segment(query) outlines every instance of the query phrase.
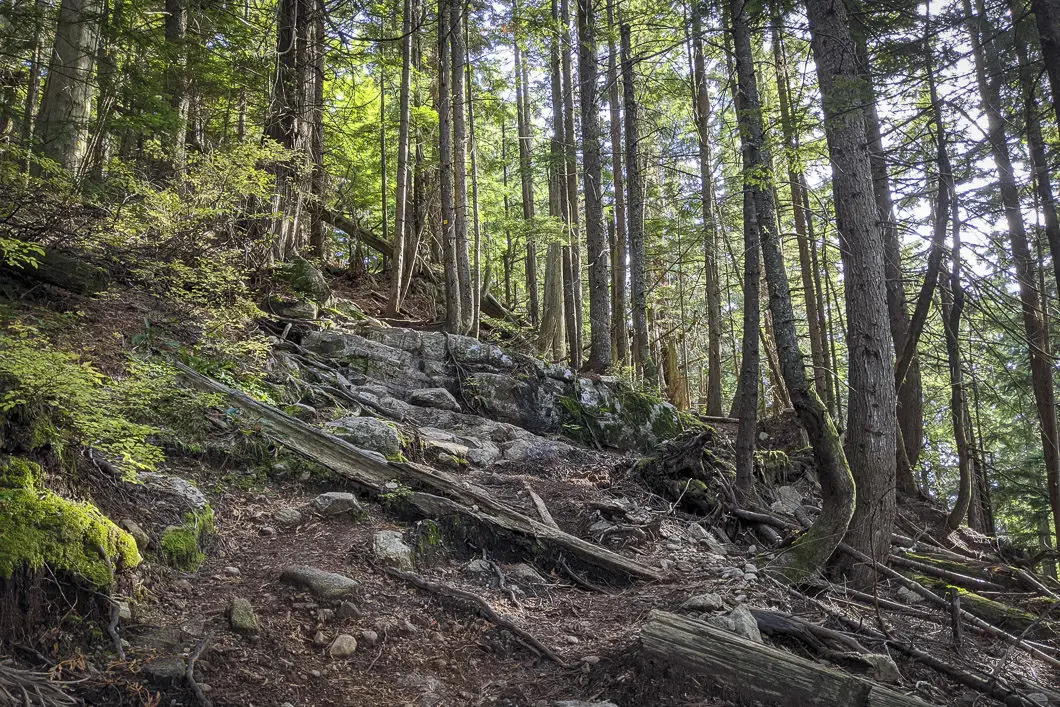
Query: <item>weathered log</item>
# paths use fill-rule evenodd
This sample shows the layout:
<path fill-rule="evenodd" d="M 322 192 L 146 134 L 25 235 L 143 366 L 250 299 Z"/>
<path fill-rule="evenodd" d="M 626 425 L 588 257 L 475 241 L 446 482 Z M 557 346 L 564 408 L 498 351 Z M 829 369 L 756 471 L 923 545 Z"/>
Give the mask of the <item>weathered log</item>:
<path fill-rule="evenodd" d="M 705 622 L 655 610 L 640 633 L 644 651 L 655 660 L 667 665 L 678 664 L 700 674 L 743 697 L 769 704 L 850 707 L 924 707 L 926 703 L 918 699 L 881 686 L 870 680 L 825 667 L 782 650 L 754 642 Z"/>
<path fill-rule="evenodd" d="M 889 559 L 891 564 L 913 570 L 928 576 L 947 581 L 963 588 L 984 591 L 996 591 L 1000 592 L 1009 591 L 1011 588 L 978 576 L 973 576 L 966 573 L 968 571 L 974 571 L 974 568 L 963 568 L 965 572 L 958 572 L 944 568 L 932 563 L 919 561 L 905 556 L 892 554 Z"/>
<path fill-rule="evenodd" d="M 485 491 L 447 472 L 418 464 L 382 461 L 339 438 L 312 427 L 274 408 L 226 386 L 177 362 L 178 368 L 189 383 L 201 390 L 224 394 L 251 419 L 261 425 L 263 432 L 280 444 L 315 461 L 377 494 L 388 493 L 387 484 L 395 480 L 414 490 L 406 499 L 410 506 L 425 516 L 457 515 L 490 528 L 523 536 L 612 574 L 636 579 L 657 580 L 663 578 L 660 571 L 535 520 L 504 505 Z"/>
<path fill-rule="evenodd" d="M 35 257 L 36 267 L 6 267 L 2 268 L 15 273 L 20 277 L 33 281 L 46 283 L 81 295 L 92 295 L 105 291 L 109 285 L 109 275 L 104 268 L 91 264 L 73 254 L 47 249 L 43 254 Z"/>

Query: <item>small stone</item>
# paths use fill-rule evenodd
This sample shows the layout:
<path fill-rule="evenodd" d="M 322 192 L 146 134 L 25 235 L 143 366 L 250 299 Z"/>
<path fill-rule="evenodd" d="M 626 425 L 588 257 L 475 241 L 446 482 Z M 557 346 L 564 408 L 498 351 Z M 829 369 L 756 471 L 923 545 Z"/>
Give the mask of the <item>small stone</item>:
<path fill-rule="evenodd" d="M 689 525 L 687 533 L 690 539 L 699 542 L 706 542 L 710 536 L 710 532 L 697 523 L 693 523 Z"/>
<path fill-rule="evenodd" d="M 565 635 L 561 638 L 568 644 L 575 645 L 580 643 L 580 639 L 575 636 L 571 635 Z"/>
<path fill-rule="evenodd" d="M 788 513 L 792 513 L 802 505 L 802 494 L 791 485 L 782 486 L 777 489 L 777 494 L 779 502 L 784 506 Z"/>
<path fill-rule="evenodd" d="M 223 572 L 226 576 L 233 577 L 241 577 L 241 572 L 239 568 L 234 566 L 227 566 L 223 568 Z"/>
<path fill-rule="evenodd" d="M 362 615 L 362 611 L 359 606 L 359 605 L 353 602 L 348 601 L 341 604 L 336 611 L 336 615 L 341 619 L 360 618 Z"/>
<path fill-rule="evenodd" d="M 376 558 L 388 565 L 400 570 L 413 570 L 413 558 L 412 549 L 404 543 L 402 535 L 399 531 L 384 530 L 375 533 L 372 542 L 372 551 Z"/>
<path fill-rule="evenodd" d="M 346 492 L 327 492 L 319 495 L 313 500 L 313 505 L 316 510 L 323 515 L 328 516 L 333 516 L 348 513 L 357 514 L 361 512 L 361 506 L 354 494 Z"/>
<path fill-rule="evenodd" d="M 297 510 L 293 508 L 281 508 L 274 514 L 273 518 L 277 525 L 285 529 L 291 529 L 299 525 L 302 521 L 302 514 Z"/>
<path fill-rule="evenodd" d="M 758 578 L 757 574 L 753 573 L 746 573 L 744 576 L 744 580 L 749 583 L 756 582 Z"/>
<path fill-rule="evenodd" d="M 168 656 L 158 658 L 144 665 L 144 671 L 152 681 L 159 683 L 176 683 L 185 681 L 186 666 L 184 659 L 178 656 Z"/>
<path fill-rule="evenodd" d="M 738 604 L 742 603 L 747 601 L 747 595 L 745 594 L 739 594 L 734 598 L 734 602 Z"/>
<path fill-rule="evenodd" d="M 142 553 L 150 546 L 150 537 L 133 519 L 123 519 L 120 524 L 122 528 L 132 536 L 136 543 L 138 550 Z"/>
<path fill-rule="evenodd" d="M 276 529 L 270 526 L 262 526 L 259 530 L 259 535 L 266 537 L 273 537 L 277 535 Z"/>
<path fill-rule="evenodd" d="M 601 662 L 601 657 L 597 655 L 588 655 L 581 658 L 581 662 L 591 665 L 595 665 Z"/>
<path fill-rule="evenodd" d="M 475 574 L 492 574 L 493 570 L 491 564 L 487 561 L 480 558 L 472 559 L 468 564 L 467 567 L 468 572 Z"/>
<path fill-rule="evenodd" d="M 337 599 L 347 597 L 356 592 L 359 586 L 358 582 L 344 575 L 329 572 L 312 567 L 301 565 L 293 565 L 284 569 L 280 577 L 280 581 L 289 584 L 308 590 L 316 596 L 325 599 Z"/>
<path fill-rule="evenodd" d="M 617 707 L 616 703 L 609 701 L 595 701 L 573 700 L 561 700 L 553 703 L 554 707 Z"/>
<path fill-rule="evenodd" d="M 752 563 L 746 563 L 743 570 L 746 573 L 757 573 L 757 566 Z"/>
<path fill-rule="evenodd" d="M 249 600 L 243 597 L 236 597 L 231 600 L 228 611 L 229 622 L 232 630 L 241 635 L 248 636 L 255 636 L 261 633 L 260 622 Z"/>
<path fill-rule="evenodd" d="M 902 676 L 895 662 L 889 655 L 883 654 L 860 654 L 859 659 L 865 662 L 870 666 L 872 675 L 874 679 L 884 682 L 893 683 L 902 683 Z M 1041 704 L 1049 704 L 1048 701 Z"/>
<path fill-rule="evenodd" d="M 518 582 L 526 585 L 535 586 L 546 585 L 546 580 L 533 567 L 526 563 L 518 563 L 511 568 L 511 576 Z"/>
<path fill-rule="evenodd" d="M 336 428 L 333 433 L 338 437 L 361 449 L 377 452 L 385 456 L 398 454 L 401 450 L 401 441 L 396 427 L 381 420 L 371 417 L 346 417 L 331 423 L 327 426 Z"/>
<path fill-rule="evenodd" d="M 173 588 L 184 593 L 188 593 L 193 592 L 194 588 L 192 584 L 187 578 L 181 578 L 176 580 L 172 584 Z"/>
<path fill-rule="evenodd" d="M 313 641 L 314 645 L 318 647 L 322 647 L 327 646 L 329 642 L 326 636 L 322 631 L 319 631 L 314 634 Z"/>
<path fill-rule="evenodd" d="M 316 616 L 319 622 L 326 622 L 331 620 L 335 617 L 336 613 L 334 609 L 325 608 L 318 610 Z"/>
<path fill-rule="evenodd" d="M 329 648 L 329 654 L 334 658 L 339 659 L 346 658 L 354 654 L 357 648 L 357 642 L 355 638 L 348 634 L 339 634 Z"/>
<path fill-rule="evenodd" d="M 296 707 L 291 703 L 289 702 L 285 702 L 281 704 L 280 707 Z"/>
<path fill-rule="evenodd" d="M 458 412 L 461 410 L 460 405 L 452 394 L 446 388 L 430 388 L 416 390 L 411 393 L 409 398 L 409 402 L 414 405 L 425 407 L 430 407 Z"/>
<path fill-rule="evenodd" d="M 121 620 L 131 620 L 133 614 L 129 602 L 125 601 L 117 601 L 118 611 L 118 615 Z"/>
<path fill-rule="evenodd" d="M 680 607 L 682 610 L 699 612 L 714 611 L 720 610 L 724 608 L 724 604 L 722 599 L 717 593 L 704 593 L 692 597 L 685 601 Z"/>
<path fill-rule="evenodd" d="M 310 675 L 315 678 L 319 678 L 322 677 L 322 672 L 319 670 L 314 669 L 309 672 Z"/>
<path fill-rule="evenodd" d="M 370 648 L 375 647 L 378 643 L 379 637 L 377 632 L 373 630 L 367 629 L 360 632 L 360 640 L 365 646 Z"/>
<path fill-rule="evenodd" d="M 903 603 L 913 605 L 923 603 L 925 600 L 921 595 L 901 585 L 896 592 L 899 599 L 901 599 Z"/>

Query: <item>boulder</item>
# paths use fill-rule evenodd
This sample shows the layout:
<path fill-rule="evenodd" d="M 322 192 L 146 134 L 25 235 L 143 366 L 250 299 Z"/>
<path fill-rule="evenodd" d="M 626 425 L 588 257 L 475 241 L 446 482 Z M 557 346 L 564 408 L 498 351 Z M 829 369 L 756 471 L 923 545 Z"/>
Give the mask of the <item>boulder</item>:
<path fill-rule="evenodd" d="M 281 508 L 274 514 L 273 519 L 278 526 L 285 529 L 290 529 L 299 525 L 302 521 L 302 513 L 293 508 Z"/>
<path fill-rule="evenodd" d="M 462 410 L 457 400 L 447 389 L 439 387 L 414 390 L 410 395 L 409 399 L 409 403 L 423 407 L 428 407 L 456 411 Z"/>
<path fill-rule="evenodd" d="M 331 433 L 362 449 L 377 452 L 385 456 L 392 456 L 401 452 L 401 441 L 396 427 L 376 418 L 370 417 L 346 417 L 328 424 L 332 428 Z"/>
<path fill-rule="evenodd" d="M 359 586 L 358 582 L 346 576 L 303 565 L 293 565 L 283 569 L 279 581 L 307 590 L 319 598 L 328 599 L 336 599 L 348 597 L 356 593 Z"/>
<path fill-rule="evenodd" d="M 141 472 L 137 478 L 144 488 L 154 493 L 160 494 L 174 498 L 179 509 L 183 511 L 190 509 L 197 511 L 203 510 L 207 504 L 207 499 L 195 484 L 180 477 L 158 472 Z"/>
<path fill-rule="evenodd" d="M 266 299 L 262 304 L 262 309 L 266 312 L 285 318 L 314 320 L 319 316 L 319 306 L 311 300 L 277 296 L 273 296 Z"/>
<path fill-rule="evenodd" d="M 732 631 L 737 634 L 757 643 L 764 643 L 760 632 L 756 620 L 746 606 L 740 605 L 730 613 L 728 617 L 733 626 Z"/>
<path fill-rule="evenodd" d="M 724 608 L 724 603 L 721 597 L 716 593 L 703 593 L 692 597 L 685 601 L 680 607 L 682 610 L 700 612 L 717 611 Z"/>
<path fill-rule="evenodd" d="M 385 530 L 374 534 L 372 542 L 372 551 L 377 559 L 394 568 L 407 571 L 413 569 L 413 556 L 412 549 L 404 543 L 401 532 Z"/>
<path fill-rule="evenodd" d="M 331 297 L 331 289 L 323 273 L 309 262 L 301 258 L 295 258 L 287 263 L 282 270 L 282 275 L 287 283 L 294 291 L 304 295 L 321 304 L 328 302 Z"/>
<path fill-rule="evenodd" d="M 133 537 L 140 552 L 142 554 L 147 550 L 150 544 L 150 536 L 134 520 L 126 518 L 120 522 L 120 526 Z"/>

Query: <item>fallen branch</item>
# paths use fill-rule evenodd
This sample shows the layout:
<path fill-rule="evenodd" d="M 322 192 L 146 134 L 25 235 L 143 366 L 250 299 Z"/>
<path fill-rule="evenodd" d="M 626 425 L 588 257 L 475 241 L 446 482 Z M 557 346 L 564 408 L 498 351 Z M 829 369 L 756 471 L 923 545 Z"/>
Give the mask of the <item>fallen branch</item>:
<path fill-rule="evenodd" d="M 20 669 L 7 662 L 0 662 L 0 704 L 21 705 L 40 705 L 45 707 L 76 705 L 80 702 L 65 692 L 62 687 L 73 684 L 69 681 L 55 681 L 46 673 Z"/>
<path fill-rule="evenodd" d="M 200 640 L 191 653 L 187 658 L 185 676 L 186 681 L 200 707 L 211 707 L 211 702 L 206 696 L 201 686 L 196 680 L 194 674 L 196 662 L 208 648 L 213 639 L 213 634 L 208 634 Z"/>
<path fill-rule="evenodd" d="M 654 609 L 641 633 L 641 642 L 646 653 L 665 665 L 678 664 L 707 677 L 743 697 L 767 703 L 856 707 L 926 707 L 923 701 L 877 684 L 867 679 L 822 666 L 783 650 L 754 642 L 705 622 Z"/>
<path fill-rule="evenodd" d="M 416 491 L 405 499 L 410 507 L 428 517 L 435 517 L 439 514 L 461 516 L 493 529 L 505 531 L 529 538 L 560 553 L 566 553 L 609 573 L 634 579 L 657 580 L 663 578 L 660 571 L 595 544 L 576 537 L 509 508 L 484 490 L 451 473 L 419 464 L 391 462 L 379 459 L 337 437 L 326 433 L 199 373 L 178 362 L 174 364 L 189 383 L 202 390 L 223 394 L 250 419 L 261 425 L 263 432 L 280 444 L 317 462 L 376 494 L 388 493 L 387 484 L 395 480 Z"/>
<path fill-rule="evenodd" d="M 525 489 L 528 493 L 541 519 L 545 524 L 558 529 L 559 526 L 552 516 L 543 500 L 533 489 L 527 479 L 523 478 L 522 483 Z"/>
<path fill-rule="evenodd" d="M 546 658 L 565 668 L 573 667 L 532 635 L 495 611 L 489 603 L 474 593 L 452 586 L 429 581 L 416 574 L 387 567 L 386 573 L 426 591 L 442 596 L 458 599 L 472 604 L 483 617 L 516 636 L 518 640 L 539 656 Z"/>
<path fill-rule="evenodd" d="M 968 589 L 1004 592 L 1011 589 L 997 583 L 981 578 L 955 572 L 941 568 L 931 564 L 918 561 L 899 555 L 892 554 L 888 557 L 892 564 L 911 569 L 928 576 L 939 578 Z"/>

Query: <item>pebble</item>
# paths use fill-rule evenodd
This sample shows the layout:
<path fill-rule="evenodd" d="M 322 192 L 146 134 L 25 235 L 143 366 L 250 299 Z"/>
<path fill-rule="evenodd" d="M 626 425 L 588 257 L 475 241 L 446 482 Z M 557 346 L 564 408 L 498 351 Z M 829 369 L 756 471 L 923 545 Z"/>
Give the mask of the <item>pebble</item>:
<path fill-rule="evenodd" d="M 335 616 L 335 610 L 326 608 L 324 609 L 319 609 L 316 614 L 318 621 L 324 622 L 332 620 Z"/>
<path fill-rule="evenodd" d="M 748 573 L 744 574 L 744 580 L 748 582 L 756 582 L 758 578 L 756 573 Z"/>
<path fill-rule="evenodd" d="M 575 645 L 580 643 L 580 639 L 575 636 L 571 635 L 565 635 L 561 638 L 568 644 Z"/>
<path fill-rule="evenodd" d="M 302 514 L 297 510 L 293 508 L 281 508 L 274 514 L 273 519 L 279 526 L 287 529 L 294 528 L 302 522 Z"/>
<path fill-rule="evenodd" d="M 277 533 L 276 529 L 270 526 L 262 526 L 259 530 L 259 535 L 266 537 L 274 537 Z"/>
<path fill-rule="evenodd" d="M 357 642 L 355 638 L 348 634 L 340 634 L 332 643 L 328 651 L 333 658 L 345 658 L 353 655 L 357 648 Z"/>
<path fill-rule="evenodd" d="M 360 618 L 363 612 L 359 606 L 355 602 L 346 601 L 340 605 L 336 612 L 337 616 L 342 619 L 355 618 Z"/>
<path fill-rule="evenodd" d="M 746 563 L 743 570 L 746 573 L 757 573 L 757 566 L 752 563 Z"/>
<path fill-rule="evenodd" d="M 244 597 L 234 597 L 229 604 L 228 613 L 230 625 L 233 631 L 243 636 L 257 636 L 261 630 L 260 622 L 250 601 Z"/>
<path fill-rule="evenodd" d="M 377 632 L 373 630 L 367 629 L 360 632 L 360 640 L 365 646 L 370 648 L 375 647 L 378 643 L 379 637 Z"/>
<path fill-rule="evenodd" d="M 734 602 L 739 604 L 747 601 L 747 595 L 745 594 L 739 594 L 734 598 Z"/>
<path fill-rule="evenodd" d="M 313 669 L 315 670 L 311 670 L 309 674 L 313 677 L 318 678 L 320 678 L 322 675 L 321 671 L 317 670 Z"/>
<path fill-rule="evenodd" d="M 118 615 L 121 620 L 132 620 L 132 610 L 129 603 L 126 601 L 117 601 L 118 609 Z"/>
<path fill-rule="evenodd" d="M 239 568 L 234 566 L 228 566 L 223 569 L 224 575 L 231 577 L 241 577 L 241 572 Z"/>
<path fill-rule="evenodd" d="M 683 603 L 680 608 L 684 610 L 701 612 L 710 611 L 716 611 L 722 609 L 724 605 L 722 598 L 716 593 L 704 593 L 690 598 Z"/>
<path fill-rule="evenodd" d="M 328 645 L 329 641 L 325 635 L 322 631 L 318 631 L 314 636 L 313 641 L 314 645 L 321 647 Z"/>

